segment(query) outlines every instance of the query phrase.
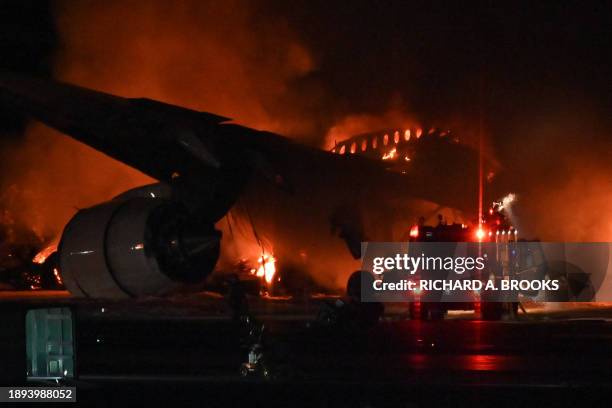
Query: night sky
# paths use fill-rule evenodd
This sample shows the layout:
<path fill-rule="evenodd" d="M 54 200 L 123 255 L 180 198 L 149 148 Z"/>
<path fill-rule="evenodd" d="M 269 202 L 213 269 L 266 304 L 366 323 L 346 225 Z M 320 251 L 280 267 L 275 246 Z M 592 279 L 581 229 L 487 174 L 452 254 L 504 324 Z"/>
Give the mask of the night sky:
<path fill-rule="evenodd" d="M 290 27 L 309 48 L 318 62 L 318 69 L 296 86 L 323 85 L 341 100 L 334 114 L 349 112 L 376 112 L 387 107 L 386 102 L 395 95 L 401 95 L 415 115 L 426 122 L 457 115 L 477 116 L 480 109 L 485 109 L 487 125 L 496 131 L 509 123 L 572 105 L 584 106 L 603 122 L 609 122 L 612 105 L 610 78 L 612 51 L 612 9 L 607 1 L 571 2 L 496 2 L 388 2 L 358 1 L 345 2 L 307 1 L 303 2 L 255 2 L 257 12 L 286 19 Z M 11 1 L 3 0 L 0 12 L 0 65 L 4 69 L 50 75 L 54 54 L 61 45 L 54 19 L 54 1 Z"/>

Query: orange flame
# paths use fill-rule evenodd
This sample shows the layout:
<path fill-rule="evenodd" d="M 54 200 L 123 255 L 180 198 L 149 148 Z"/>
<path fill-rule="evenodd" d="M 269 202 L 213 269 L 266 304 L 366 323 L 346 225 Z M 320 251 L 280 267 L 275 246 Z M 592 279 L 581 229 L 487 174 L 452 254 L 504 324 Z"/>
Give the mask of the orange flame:
<path fill-rule="evenodd" d="M 272 282 L 274 277 L 276 273 L 276 265 L 275 267 L 276 260 L 274 256 L 265 252 L 258 260 L 259 266 L 256 270 L 254 268 L 251 272 L 258 277 L 263 277 L 268 284 Z"/>
<path fill-rule="evenodd" d="M 63 285 L 63 281 L 59 272 L 57 268 L 53 268 L 53 273 L 57 283 L 60 285 Z"/>
<path fill-rule="evenodd" d="M 394 146 L 388 153 L 386 153 L 382 156 L 382 160 L 386 160 L 395 158 L 397 155 L 397 150 Z"/>
<path fill-rule="evenodd" d="M 44 248 L 36 254 L 32 260 L 32 262 L 39 264 L 43 264 L 50 255 L 57 251 L 57 242 L 53 242 Z"/>

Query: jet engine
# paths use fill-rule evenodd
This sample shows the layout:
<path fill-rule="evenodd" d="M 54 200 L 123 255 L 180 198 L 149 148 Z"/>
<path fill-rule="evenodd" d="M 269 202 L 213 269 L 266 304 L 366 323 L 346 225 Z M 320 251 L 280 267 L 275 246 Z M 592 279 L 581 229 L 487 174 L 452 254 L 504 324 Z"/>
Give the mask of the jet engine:
<path fill-rule="evenodd" d="M 220 234 L 211 223 L 200 222 L 183 207 L 174 201 L 161 198 L 120 196 L 111 201 L 78 211 L 65 227 L 59 246 L 60 271 L 66 287 L 75 297 L 120 298 L 165 294 L 185 284 L 202 282 L 212 271 L 219 257 L 220 245 Z"/>

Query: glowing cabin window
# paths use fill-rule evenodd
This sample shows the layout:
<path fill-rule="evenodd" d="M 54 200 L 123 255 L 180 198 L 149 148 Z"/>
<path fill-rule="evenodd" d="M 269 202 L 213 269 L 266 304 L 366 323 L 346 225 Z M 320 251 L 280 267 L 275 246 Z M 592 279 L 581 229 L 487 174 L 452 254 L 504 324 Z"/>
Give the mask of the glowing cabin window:
<path fill-rule="evenodd" d="M 350 147 L 350 153 L 353 154 L 356 152 L 356 142 L 353 142 Z"/>
<path fill-rule="evenodd" d="M 367 141 L 368 140 L 364 139 L 361 144 L 361 151 L 365 152 L 367 149 Z"/>
<path fill-rule="evenodd" d="M 400 139 L 400 136 L 398 131 L 395 131 L 394 136 L 394 142 L 395 144 L 399 143 Z"/>
<path fill-rule="evenodd" d="M 416 138 L 419 139 L 421 137 L 422 133 L 422 129 L 420 128 L 419 127 L 416 131 Z"/>
<path fill-rule="evenodd" d="M 332 153 L 336 153 L 336 149 L 335 146 L 332 150 Z"/>
<path fill-rule="evenodd" d="M 385 134 L 383 138 L 383 145 L 387 146 L 389 141 L 389 137 L 388 134 Z"/>
<path fill-rule="evenodd" d="M 345 145 L 342 145 L 339 151 L 339 154 L 343 155 L 345 153 L 346 147 Z"/>
<path fill-rule="evenodd" d="M 374 137 L 372 141 L 372 148 L 375 149 L 377 148 L 378 144 L 378 138 L 376 137 Z"/>
<path fill-rule="evenodd" d="M 411 133 L 409 129 L 406 129 L 404 133 L 404 137 L 405 141 L 409 141 L 411 136 Z"/>
<path fill-rule="evenodd" d="M 429 135 L 433 135 L 431 134 L 435 133 L 436 129 L 435 128 L 431 128 L 428 133 Z"/>

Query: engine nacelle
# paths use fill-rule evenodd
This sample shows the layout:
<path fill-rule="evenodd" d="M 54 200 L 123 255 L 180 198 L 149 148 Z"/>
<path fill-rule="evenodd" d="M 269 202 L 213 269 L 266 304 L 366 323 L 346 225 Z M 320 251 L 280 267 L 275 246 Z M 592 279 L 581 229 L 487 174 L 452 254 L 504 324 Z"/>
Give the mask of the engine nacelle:
<path fill-rule="evenodd" d="M 180 205 L 164 199 L 139 197 L 126 199 L 117 199 L 79 211 L 65 227 L 59 246 L 60 269 L 65 286 L 74 296 L 104 298 L 116 298 L 152 295 L 162 295 L 187 283 L 201 282 L 213 269 L 219 257 L 220 243 L 220 234 L 212 224 L 206 225 L 196 222 Z"/>

